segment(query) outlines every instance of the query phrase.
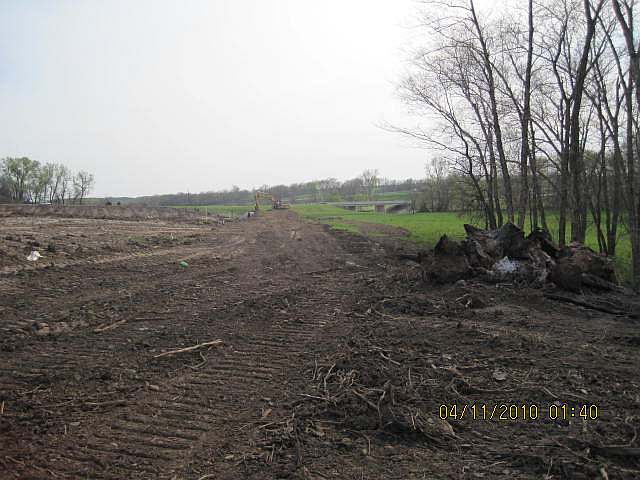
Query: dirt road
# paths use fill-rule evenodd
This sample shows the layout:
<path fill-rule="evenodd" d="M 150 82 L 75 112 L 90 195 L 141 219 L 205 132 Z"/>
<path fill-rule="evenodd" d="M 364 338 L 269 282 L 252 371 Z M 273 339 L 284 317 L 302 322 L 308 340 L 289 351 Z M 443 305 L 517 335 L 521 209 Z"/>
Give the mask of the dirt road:
<path fill-rule="evenodd" d="M 197 242 L 140 252 L 121 252 L 96 260 L 92 257 L 51 267 L 2 276 L 2 343 L 0 379 L 4 405 L 2 464 L 14 477 L 127 478 L 188 476 L 206 462 L 218 468 L 236 470 L 235 460 L 226 457 L 241 447 L 236 436 L 262 416 L 271 403 L 283 396 L 288 379 L 300 375 L 298 368 L 312 352 L 317 336 L 338 335 L 344 331 L 344 311 L 354 302 L 353 291 L 343 281 L 358 272 L 345 264 L 350 255 L 319 227 L 311 227 L 294 220 L 291 213 L 218 227 L 190 228 L 197 236 Z M 153 358 L 162 352 L 217 339 L 223 340 L 222 346 L 178 355 Z M 82 221 L 74 220 L 56 230 L 53 237 L 82 227 Z M 153 225 L 138 224 L 138 236 L 148 234 Z M 121 223 L 106 224 L 109 235 L 123 227 Z M 85 243 L 92 243 L 92 232 L 86 231 Z M 189 268 L 177 265 L 184 260 Z"/>
<path fill-rule="evenodd" d="M 639 472 L 636 436 L 640 411 L 638 325 L 628 320 L 544 301 L 539 293 L 495 286 L 465 285 L 438 289 L 420 284 L 417 274 L 374 241 L 303 223 L 292 212 L 284 211 L 221 226 L 77 219 L 4 220 L 3 259 L 0 280 L 0 478 L 158 478 L 175 479 L 244 478 L 544 478 L 595 478 L 608 474 L 615 478 L 635 478 Z M 540 405 L 540 419 L 503 421 L 439 418 L 439 406 L 470 403 Z M 548 418 L 549 405 L 598 405 L 598 418 Z M 15 259 L 35 245 L 44 250 L 52 242 L 49 255 L 28 268 Z M 173 354 L 167 352 L 217 340 L 222 343 Z"/>

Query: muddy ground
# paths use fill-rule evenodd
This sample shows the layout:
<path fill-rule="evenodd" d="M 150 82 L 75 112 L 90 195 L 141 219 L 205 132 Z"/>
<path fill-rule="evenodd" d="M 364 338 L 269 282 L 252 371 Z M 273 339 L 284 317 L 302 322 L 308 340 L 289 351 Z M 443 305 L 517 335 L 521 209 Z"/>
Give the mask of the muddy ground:
<path fill-rule="evenodd" d="M 640 329 L 637 321 L 546 299 L 543 291 L 471 282 L 439 287 L 423 283 L 414 265 L 404 261 L 380 238 L 369 239 L 301 222 L 292 211 L 279 211 L 225 225 L 139 221 L 22 217 L 0 218 L 0 479 L 146 478 L 187 479 L 351 478 L 356 479 L 501 478 L 640 478 L 640 448 L 637 435 L 640 411 Z M 34 247 L 44 255 L 35 265 L 24 258 Z M 222 342 L 182 352 L 174 351 L 218 340 Z"/>

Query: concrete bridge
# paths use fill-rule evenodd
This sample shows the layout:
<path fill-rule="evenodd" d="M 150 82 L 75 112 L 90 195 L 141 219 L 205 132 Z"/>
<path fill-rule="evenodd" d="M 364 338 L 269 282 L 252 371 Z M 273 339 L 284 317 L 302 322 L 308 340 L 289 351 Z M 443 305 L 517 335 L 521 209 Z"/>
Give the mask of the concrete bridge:
<path fill-rule="evenodd" d="M 399 200 L 397 201 L 359 201 L 334 203 L 334 205 L 350 210 L 359 211 L 366 207 L 374 207 L 375 212 L 380 213 L 392 213 L 411 208 L 411 201 Z"/>

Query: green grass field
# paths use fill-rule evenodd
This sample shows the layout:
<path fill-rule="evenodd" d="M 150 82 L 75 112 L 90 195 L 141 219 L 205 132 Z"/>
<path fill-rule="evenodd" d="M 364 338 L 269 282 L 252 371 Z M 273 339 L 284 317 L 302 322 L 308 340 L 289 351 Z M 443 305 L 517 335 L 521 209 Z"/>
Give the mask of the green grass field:
<path fill-rule="evenodd" d="M 359 224 L 370 223 L 388 225 L 405 229 L 409 232 L 408 240 L 427 247 L 433 246 L 444 233 L 455 239 L 461 239 L 465 237 L 463 223 L 473 223 L 469 217 L 450 212 L 440 213 L 390 214 L 376 213 L 372 211 L 360 212 L 349 211 L 336 206 L 316 204 L 294 205 L 294 210 L 307 220 L 329 225 L 335 229 L 344 230 L 356 233 L 363 233 L 359 228 Z M 616 263 L 620 278 L 625 279 L 630 279 L 631 250 L 628 236 L 621 236 L 618 241 Z M 586 244 L 598 252 L 598 244 L 594 228 L 588 228 Z M 555 237 L 557 226 L 557 217 L 551 214 L 548 219 L 550 229 Z"/>
<path fill-rule="evenodd" d="M 300 214 L 305 219 L 329 225 L 333 228 L 346 230 L 359 233 L 358 224 L 365 223 L 383 224 L 406 229 L 409 233 L 409 240 L 427 246 L 434 245 L 443 234 L 458 238 L 464 238 L 465 234 L 463 224 L 469 220 L 459 218 L 455 213 L 418 213 L 413 215 L 405 214 L 386 214 L 369 211 L 358 212 L 346 210 L 336 206 L 316 204 L 292 205 L 293 210 Z"/>

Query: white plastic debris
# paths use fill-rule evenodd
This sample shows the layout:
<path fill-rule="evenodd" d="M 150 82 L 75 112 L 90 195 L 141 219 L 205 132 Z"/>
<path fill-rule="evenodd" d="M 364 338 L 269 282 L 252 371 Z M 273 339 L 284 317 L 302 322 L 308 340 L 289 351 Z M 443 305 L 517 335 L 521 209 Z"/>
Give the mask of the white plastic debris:
<path fill-rule="evenodd" d="M 40 252 L 34 250 L 27 256 L 27 260 L 30 261 L 36 261 L 43 256 L 39 253 Z"/>
<path fill-rule="evenodd" d="M 506 380 L 508 376 L 507 373 L 498 369 L 495 369 L 492 374 L 493 378 L 497 381 L 504 381 Z"/>
<path fill-rule="evenodd" d="M 519 262 L 512 260 L 505 256 L 505 257 L 500 260 L 493 265 L 493 270 L 501 274 L 509 274 L 514 273 L 518 270 Z"/>

